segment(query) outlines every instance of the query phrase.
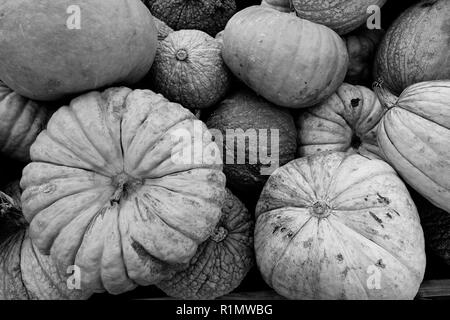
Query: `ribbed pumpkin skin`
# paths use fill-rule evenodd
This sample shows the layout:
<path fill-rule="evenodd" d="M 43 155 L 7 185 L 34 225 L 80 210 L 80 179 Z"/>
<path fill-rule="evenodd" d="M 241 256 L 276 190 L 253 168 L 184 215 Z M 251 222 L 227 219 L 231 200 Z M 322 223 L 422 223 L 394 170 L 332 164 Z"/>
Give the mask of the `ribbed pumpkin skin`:
<path fill-rule="evenodd" d="M 449 145 L 450 137 L 450 81 L 441 80 L 418 83 L 407 88 L 400 96 L 394 105 L 388 105 L 390 109 L 383 118 L 379 125 L 378 138 L 379 145 L 385 157 L 406 181 L 410 185 L 435 205 L 450 213 L 450 149 Z"/>
<path fill-rule="evenodd" d="M 345 41 L 349 57 L 349 67 L 345 78 L 345 82 L 355 85 L 360 85 L 371 86 L 373 79 L 373 62 L 375 58 L 376 51 L 384 35 L 384 31 L 380 30 L 370 30 L 366 28 L 362 28 L 345 36 Z"/>
<path fill-rule="evenodd" d="M 24 97 L 18 94 L 10 89 L 0 81 L 0 152 L 4 155 L 23 162 L 26 162 L 30 160 L 29 150 L 31 145 L 37 136 L 47 123 L 50 111 L 47 106 Z"/>
<path fill-rule="evenodd" d="M 297 155 L 302 157 L 325 151 L 354 151 L 360 154 L 373 158 L 378 158 L 381 154 L 378 146 L 376 134 L 378 129 L 377 126 L 383 115 L 384 111 L 375 93 L 366 87 L 349 85 L 344 83 L 331 97 L 324 102 L 314 107 L 307 109 L 299 115 L 296 122 L 298 130 L 298 141 L 299 143 Z"/>
<path fill-rule="evenodd" d="M 169 100 L 180 104 L 189 109 L 202 109 L 210 107 L 217 103 L 224 97 L 230 86 L 231 82 L 231 74 L 222 59 L 221 54 L 221 43 L 204 32 L 197 30 L 180 30 L 170 34 L 161 42 L 149 75 L 150 86 L 157 92 L 162 94 Z"/>
<path fill-rule="evenodd" d="M 175 31 L 171 28 L 164 22 L 157 18 L 153 17 L 155 25 L 158 31 L 158 41 L 162 41 L 171 33 Z"/>
<path fill-rule="evenodd" d="M 235 14 L 226 26 L 223 38 L 224 46 L 222 53 L 225 63 L 238 78 L 259 94 L 276 105 L 293 108 L 309 107 L 329 97 L 343 82 L 348 64 L 348 56 L 343 40 L 335 33 L 326 27 L 300 19 L 292 15 L 261 6 L 254 6 L 245 9 Z"/>
<path fill-rule="evenodd" d="M 365 23 L 371 14 L 367 12 L 368 7 L 375 4 L 381 8 L 386 2 L 386 0 L 292 0 L 292 3 L 297 14 L 300 17 L 319 24 L 322 24 L 332 29 L 341 35 L 349 33 Z"/>
<path fill-rule="evenodd" d="M 233 15 L 236 11 L 236 5 L 235 0 L 204 0 L 200 1 L 182 0 L 142 0 L 154 15 L 166 23 L 175 30 L 188 29 L 194 29 L 203 31 L 212 36 L 214 36 L 225 27 L 226 23 Z"/>
<path fill-rule="evenodd" d="M 409 86 L 416 83 L 432 80 L 450 79 L 450 52 L 449 48 L 450 42 L 450 2 L 446 0 L 426 0 L 406 10 L 389 28 L 381 44 L 377 54 L 374 70 L 376 79 L 381 78 L 389 90 L 398 95 Z"/>
<path fill-rule="evenodd" d="M 187 269 L 178 273 L 169 280 L 161 282 L 157 286 L 170 296 L 183 299 L 214 299 L 230 293 L 240 284 L 254 263 L 253 235 L 254 227 L 253 218 L 241 201 L 228 190 L 222 213 L 222 217 L 214 232 L 209 239 L 199 246 L 198 250 Z"/>
<path fill-rule="evenodd" d="M 269 179 L 262 193 L 256 209 L 255 247 L 257 263 L 265 281 L 280 294 L 290 299 L 411 299 L 415 297 L 424 276 L 425 266 L 424 238 L 416 208 L 405 186 L 388 164 L 379 160 L 371 160 L 361 156 L 341 153 L 324 153 L 315 156 L 294 160 L 274 173 Z M 379 287 L 371 280 L 371 275 L 375 275 L 379 281 Z"/>
<path fill-rule="evenodd" d="M 0 78 L 12 89 L 23 96 L 37 100 L 55 100 L 65 96 L 114 84 L 132 84 L 143 78 L 150 68 L 157 48 L 157 32 L 151 14 L 139 0 L 81 0 L 75 2 L 71 0 L 44 0 L 40 1 L 28 0 L 4 0 L 0 5 L 3 32 L 0 38 Z M 73 14 L 65 13 L 73 4 L 80 7 L 80 29 L 69 29 Z"/>
<path fill-rule="evenodd" d="M 170 102 L 149 90 L 131 90 L 127 88 L 111 88 L 101 93 L 92 92 L 72 100 L 69 107 L 62 107 L 52 116 L 45 131 L 40 134 L 31 148 L 32 163 L 25 168 L 21 179 L 23 212 L 30 225 L 30 236 L 38 249 L 45 254 L 50 254 L 57 263 L 58 270 L 64 273 L 69 265 L 80 267 L 82 290 L 105 291 L 115 294 L 132 289 L 138 285 L 154 284 L 170 276 L 173 271 L 188 263 L 195 253 L 199 244 L 207 239 L 219 220 L 225 193 L 225 177 L 222 172 L 220 154 L 204 124 L 197 120 L 193 114 L 179 105 Z M 190 162 L 175 161 L 173 155 L 186 149 L 193 142 L 197 151 Z M 214 150 L 208 163 L 200 152 L 210 151 Z M 180 139 L 179 133 L 192 135 L 190 139 Z M 200 141 L 198 134 L 205 134 Z"/>
<path fill-rule="evenodd" d="M 271 137 L 277 137 L 279 141 L 279 151 L 278 158 L 280 166 L 294 159 L 297 145 L 296 140 L 296 133 L 294 120 L 290 113 L 277 107 L 260 97 L 250 90 L 240 90 L 229 95 L 211 114 L 206 121 L 208 128 L 221 131 L 223 138 L 223 148 L 224 170 L 227 177 L 227 183 L 233 191 L 238 191 L 246 194 L 260 191 L 267 180 L 269 174 L 263 175 L 261 170 L 269 167 L 261 163 L 261 159 L 258 155 L 258 151 L 265 155 L 272 155 L 275 161 L 276 147 L 271 145 Z M 267 137 L 266 144 L 256 142 L 245 143 L 245 153 L 240 149 L 238 154 L 238 140 L 244 141 L 244 134 L 254 129 L 259 138 Z M 242 130 L 241 133 L 235 131 L 238 138 L 233 142 L 227 140 L 227 130 Z M 238 163 L 237 161 L 240 153 L 245 155 L 245 163 Z M 258 159 L 257 163 L 250 163 L 250 159 Z M 257 148 L 249 148 L 251 143 Z M 232 159 L 231 164 L 228 158 Z M 267 130 L 267 135 L 263 130 Z"/>
<path fill-rule="evenodd" d="M 261 5 L 262 6 L 266 6 L 273 9 L 283 12 L 290 12 L 294 9 L 292 9 L 291 0 L 262 0 Z"/>

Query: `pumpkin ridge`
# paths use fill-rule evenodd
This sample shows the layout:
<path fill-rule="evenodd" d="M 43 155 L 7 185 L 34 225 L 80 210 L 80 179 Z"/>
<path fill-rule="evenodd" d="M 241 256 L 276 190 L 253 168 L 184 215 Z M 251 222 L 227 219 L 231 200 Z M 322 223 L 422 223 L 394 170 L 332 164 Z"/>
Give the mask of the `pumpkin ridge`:
<path fill-rule="evenodd" d="M 9 140 L 12 134 L 12 130 L 11 130 L 14 126 L 15 122 L 17 122 L 23 114 L 25 112 L 26 108 L 21 108 L 18 113 L 16 112 L 13 119 L 10 119 L 13 121 L 10 121 L 9 126 L 5 128 L 7 133 L 7 134 L 5 137 L 4 142 L 3 142 L 2 140 L 2 146 L 3 144 L 5 142 L 6 142 Z M 9 99 L 14 100 L 12 96 L 16 96 L 20 101 L 22 98 L 22 97 L 18 95 L 13 91 L 11 91 L 11 93 L 7 95 L 5 99 Z M 3 145 L 2 148 L 2 152 L 4 148 L 4 146 Z M 0 102 L 4 101 L 5 100 L 0 100 Z"/>

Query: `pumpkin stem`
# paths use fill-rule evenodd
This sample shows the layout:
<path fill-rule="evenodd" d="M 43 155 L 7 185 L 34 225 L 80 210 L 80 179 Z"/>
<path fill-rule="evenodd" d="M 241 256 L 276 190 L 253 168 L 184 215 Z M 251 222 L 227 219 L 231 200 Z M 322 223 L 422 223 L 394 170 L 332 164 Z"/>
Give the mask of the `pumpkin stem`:
<path fill-rule="evenodd" d="M 218 243 L 222 241 L 226 238 L 228 234 L 228 230 L 225 228 L 221 226 L 220 226 L 216 228 L 213 233 L 210 237 L 214 242 Z"/>
<path fill-rule="evenodd" d="M 389 90 L 383 85 L 384 83 L 382 79 L 379 79 L 373 83 L 373 89 L 379 100 L 381 104 L 384 109 L 388 110 L 396 106 L 399 98 L 396 96 Z"/>
<path fill-rule="evenodd" d="M 319 218 L 323 218 L 327 217 L 330 213 L 330 208 L 328 204 L 326 202 L 322 201 L 316 201 L 310 209 L 311 214 Z"/>
<path fill-rule="evenodd" d="M 186 50 L 185 49 L 181 49 L 176 52 L 176 56 L 177 60 L 182 61 L 184 61 L 188 58 L 188 54 Z"/>

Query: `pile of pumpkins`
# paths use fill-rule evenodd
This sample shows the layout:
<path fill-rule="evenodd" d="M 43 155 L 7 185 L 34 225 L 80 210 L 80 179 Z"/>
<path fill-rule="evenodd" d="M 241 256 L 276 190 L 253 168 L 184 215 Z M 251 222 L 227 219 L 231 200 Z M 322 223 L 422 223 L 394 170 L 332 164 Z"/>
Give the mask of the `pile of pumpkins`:
<path fill-rule="evenodd" d="M 426 264 L 425 243 L 450 265 L 450 2 L 446 0 L 413 1 L 386 30 L 368 29 L 366 22 L 373 14 L 368 8 L 382 8 L 387 0 L 269 0 L 257 1 L 221 0 L 191 1 L 165 0 L 79 0 L 75 6 L 72 0 L 3 0 L 0 4 L 0 153 L 21 168 L 22 174 L 4 185 L 0 198 L 0 299 L 87 299 L 95 293 L 123 294 L 141 286 L 155 285 L 169 296 L 184 299 L 213 299 L 235 291 L 255 264 L 266 284 L 288 299 L 414 299 L 423 280 Z M 247 143 L 240 158 L 233 141 L 217 141 L 220 135 L 232 131 L 266 133 Z M 188 151 L 183 161 L 174 161 L 174 153 Z M 261 159 L 264 153 L 276 166 Z"/>

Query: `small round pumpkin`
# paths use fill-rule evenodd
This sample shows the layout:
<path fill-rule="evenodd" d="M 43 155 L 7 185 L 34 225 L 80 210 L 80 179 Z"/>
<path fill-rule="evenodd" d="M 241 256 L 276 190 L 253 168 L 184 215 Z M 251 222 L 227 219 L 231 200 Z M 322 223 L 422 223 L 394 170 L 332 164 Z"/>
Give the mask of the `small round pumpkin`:
<path fill-rule="evenodd" d="M 407 88 L 398 98 L 381 84 L 375 86 L 375 90 L 381 101 L 389 110 L 384 116 L 380 123 L 377 136 L 379 145 L 385 159 L 389 161 L 409 185 L 410 185 L 435 205 L 450 213 L 450 150 L 449 146 L 450 136 L 450 81 L 441 80 L 418 83 Z"/>
<path fill-rule="evenodd" d="M 71 0 L 40 0 L 4 0 L 0 6 L 0 13 L 3 31 L 0 36 L 0 78 L 9 87 L 21 95 L 36 100 L 56 100 L 65 96 L 114 84 L 133 84 L 143 78 L 149 70 L 153 61 L 158 43 L 157 32 L 151 14 L 139 0 L 80 0 L 75 2 Z"/>
<path fill-rule="evenodd" d="M 75 288 L 77 287 L 69 288 L 67 278 L 61 277 L 56 269 L 55 265 L 49 256 L 44 256 L 35 248 L 30 239 L 27 230 L 27 224 L 20 209 L 20 203 L 16 202 L 6 194 L 0 192 L 0 300 L 34 300 L 85 299 L 89 297 L 92 293 Z"/>
<path fill-rule="evenodd" d="M 171 279 L 161 282 L 157 286 L 170 296 L 183 299 L 214 299 L 226 295 L 238 287 L 254 263 L 253 235 L 254 227 L 253 218 L 241 201 L 228 190 L 225 203 L 222 209 L 222 217 L 209 239 L 200 245 L 188 268 L 176 274 Z"/>
<path fill-rule="evenodd" d="M 298 143 L 299 143 L 297 155 L 302 157 L 325 151 L 353 151 L 365 156 L 373 158 L 378 158 L 381 154 L 378 146 L 376 132 L 377 134 L 378 124 L 384 114 L 384 110 L 375 93 L 366 87 L 349 85 L 344 83 L 331 97 L 324 102 L 314 107 L 304 110 L 298 117 L 296 122 L 298 130 Z"/>
<path fill-rule="evenodd" d="M 162 41 L 171 33 L 175 31 L 171 28 L 164 22 L 159 19 L 154 17 L 154 22 L 156 27 L 158 31 L 158 41 Z"/>
<path fill-rule="evenodd" d="M 290 14 L 281 12 L 262 6 L 253 6 L 238 12 L 227 24 L 223 37 L 224 46 L 222 52 L 223 59 L 232 72 L 249 87 L 268 100 L 277 105 L 285 107 L 298 108 L 308 107 L 316 104 L 329 97 L 343 82 L 348 67 L 348 55 L 343 41 L 336 33 L 324 26 L 307 21 Z"/>
<path fill-rule="evenodd" d="M 261 2 L 261 6 L 266 6 L 273 9 L 283 12 L 292 12 L 293 10 L 291 0 L 262 0 Z"/>
<path fill-rule="evenodd" d="M 8 88 L 5 84 L 0 81 L 0 152 L 4 155 L 23 162 L 28 162 L 30 159 L 29 150 L 31 145 L 47 123 L 50 112 L 49 107 L 41 103 L 36 102 L 20 95 Z"/>
<path fill-rule="evenodd" d="M 374 5 L 380 8 L 386 3 L 386 0 L 292 0 L 293 6 L 298 16 L 304 19 L 320 24 L 322 24 L 332 29 L 341 35 L 346 34 L 356 29 L 360 26 L 364 24 L 372 13 L 370 10 L 368 13 L 368 8 Z"/>
<path fill-rule="evenodd" d="M 446 0 L 424 0 L 411 7 L 398 17 L 389 28 L 381 44 L 376 56 L 374 71 L 376 79 L 381 78 L 388 89 L 397 95 L 409 86 L 416 83 L 432 80 L 450 79 L 450 52 L 449 48 L 450 38 L 450 30 L 448 18 L 450 14 L 450 2 Z"/>
<path fill-rule="evenodd" d="M 236 5 L 235 0 L 205 0 L 201 1 L 179 0 L 143 0 L 153 15 L 165 22 L 169 26 L 175 30 L 188 29 L 194 29 L 203 31 L 212 36 L 214 36 L 225 27 L 226 23 L 233 15 L 236 11 Z"/>
<path fill-rule="evenodd" d="M 154 91 L 162 94 L 169 100 L 180 104 L 189 109 L 202 109 L 210 107 L 219 102 L 225 95 L 230 87 L 231 79 L 231 75 L 223 61 L 221 55 L 221 43 L 204 32 L 197 30 L 180 30 L 169 34 L 160 44 L 153 64 L 149 74 L 150 85 Z"/>
<path fill-rule="evenodd" d="M 216 131 L 215 140 L 222 147 L 225 174 L 227 178 L 227 183 L 231 190 L 241 194 L 259 193 L 270 174 L 277 168 L 295 158 L 296 146 L 296 133 L 294 120 L 292 116 L 287 110 L 279 108 L 247 89 L 241 89 L 229 95 L 207 118 L 206 123 L 213 135 Z"/>
<path fill-rule="evenodd" d="M 68 266 L 75 265 L 80 268 L 82 289 L 98 292 L 105 291 L 116 294 L 130 290 L 139 285 L 156 284 L 186 265 L 195 254 L 198 246 L 207 239 L 218 223 L 225 194 L 225 177 L 222 172 L 220 153 L 205 125 L 186 109 L 149 90 L 131 90 L 123 87 L 109 89 L 103 92 L 90 92 L 71 101 L 70 106 L 59 108 L 31 148 L 32 163 L 25 167 L 21 181 L 23 214 L 30 223 L 30 236 L 38 249 L 55 260 L 59 271 L 65 272 Z"/>
<path fill-rule="evenodd" d="M 373 62 L 375 58 L 376 51 L 384 35 L 384 30 L 371 30 L 366 28 L 362 28 L 349 34 L 344 37 L 349 57 L 349 67 L 345 78 L 345 82 L 356 85 L 360 85 L 371 86 L 373 82 Z"/>
<path fill-rule="evenodd" d="M 256 208 L 255 248 L 257 264 L 265 281 L 280 294 L 290 299 L 413 299 L 417 293 L 424 276 L 425 266 L 424 238 L 416 208 L 404 184 L 388 164 L 380 160 L 371 160 L 356 154 L 338 153 L 331 152 L 295 160 L 276 171 L 268 180 Z"/>

